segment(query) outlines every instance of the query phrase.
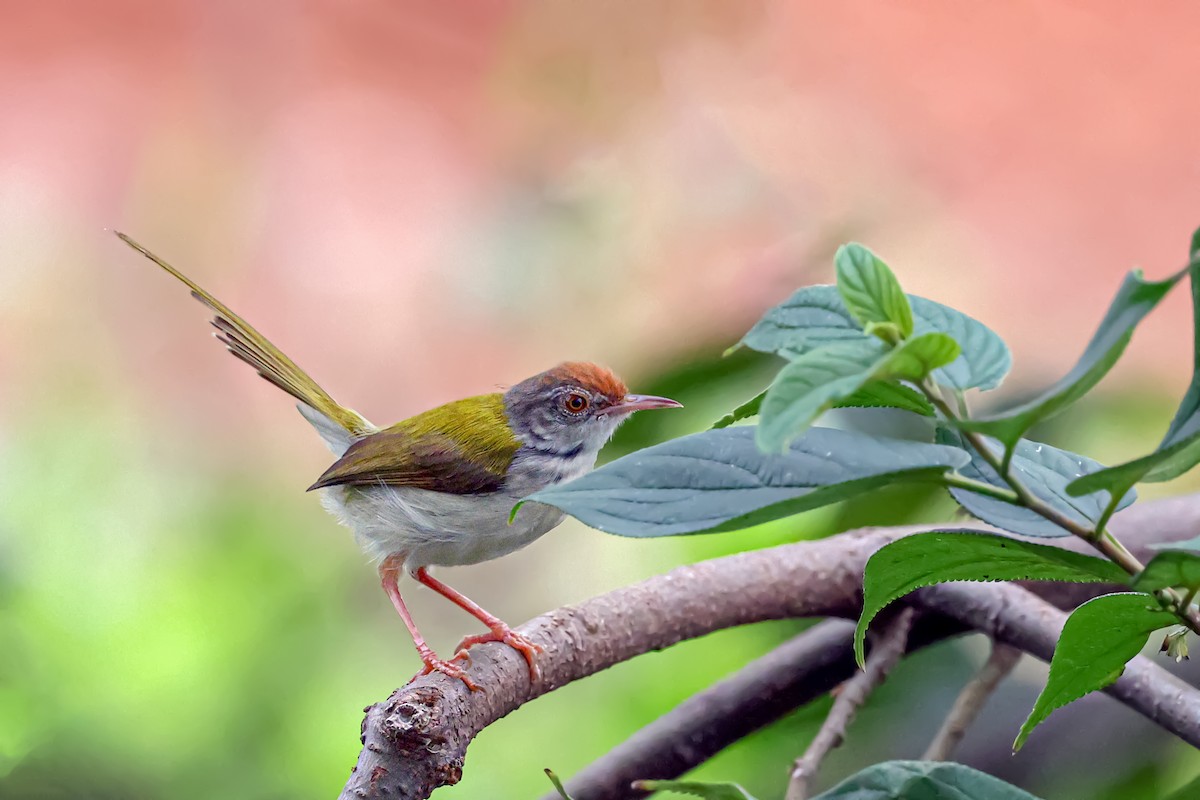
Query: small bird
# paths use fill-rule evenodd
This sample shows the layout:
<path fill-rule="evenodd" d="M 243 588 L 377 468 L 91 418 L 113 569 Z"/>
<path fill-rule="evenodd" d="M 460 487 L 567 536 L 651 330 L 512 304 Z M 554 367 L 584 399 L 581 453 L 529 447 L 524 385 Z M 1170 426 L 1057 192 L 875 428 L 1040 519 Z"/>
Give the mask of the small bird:
<path fill-rule="evenodd" d="M 567 362 L 525 380 L 504 391 L 452 401 L 385 428 L 377 427 L 353 410 L 339 404 L 288 357 L 218 299 L 125 234 L 117 233 L 119 238 L 190 288 L 192 295 L 214 313 L 215 337 L 262 377 L 299 401 L 298 409 L 338 459 L 308 488 L 322 491 L 322 505 L 343 524 L 351 528 L 360 547 L 377 562 L 381 585 L 408 629 L 424 666 L 418 676 L 437 671 L 463 681 L 472 691 L 479 688 L 457 663 L 474 643 L 504 642 L 525 656 L 533 682 L 540 677 L 536 656 L 542 648 L 430 573 L 430 567 L 476 564 L 512 553 L 560 524 L 565 515 L 551 506 L 528 502 L 510 522 L 510 512 L 519 501 L 540 489 L 579 477 L 592 469 L 599 451 L 623 421 L 637 410 L 681 407 L 680 403 L 667 398 L 627 393 L 626 387 L 611 371 L 591 363 Z M 441 660 L 426 643 L 400 595 L 399 580 L 405 571 L 482 622 L 489 632 L 464 638 L 452 660 Z"/>

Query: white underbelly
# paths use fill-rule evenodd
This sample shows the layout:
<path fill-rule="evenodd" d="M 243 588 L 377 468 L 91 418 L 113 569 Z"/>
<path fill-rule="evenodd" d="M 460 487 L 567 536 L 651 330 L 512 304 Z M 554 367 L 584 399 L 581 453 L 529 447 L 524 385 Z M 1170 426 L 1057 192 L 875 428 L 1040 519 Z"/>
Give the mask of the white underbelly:
<path fill-rule="evenodd" d="M 484 495 L 455 495 L 407 487 L 375 486 L 350 487 L 337 486 L 322 490 L 322 502 L 328 511 L 353 530 L 360 547 L 376 562 L 395 554 L 403 555 L 408 569 L 434 565 L 449 566 L 474 564 L 500 557 L 524 547 L 560 523 L 565 515 L 553 507 L 533 502 L 523 504 L 510 526 L 509 514 L 520 498 L 503 492 Z"/>

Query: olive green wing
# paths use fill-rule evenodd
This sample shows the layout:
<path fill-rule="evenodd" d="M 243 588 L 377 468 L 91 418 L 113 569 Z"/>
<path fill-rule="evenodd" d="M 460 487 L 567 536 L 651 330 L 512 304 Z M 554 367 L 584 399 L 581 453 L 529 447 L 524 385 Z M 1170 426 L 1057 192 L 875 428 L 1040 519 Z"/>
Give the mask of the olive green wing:
<path fill-rule="evenodd" d="M 213 326 L 218 330 L 216 337 L 236 357 L 253 367 L 259 375 L 298 400 L 321 413 L 355 437 L 379 430 L 356 412 L 339 404 L 293 361 L 227 306 L 172 266 L 123 233 L 117 232 L 119 238 L 187 286 L 194 297 L 214 312 Z"/>
<path fill-rule="evenodd" d="M 491 394 L 453 402 L 426 412 L 356 441 L 309 489 L 341 485 L 357 486 L 374 485 L 404 486 L 454 494 L 479 494 L 499 491 L 503 486 L 510 466 L 522 443 L 512 433 L 500 394 Z"/>

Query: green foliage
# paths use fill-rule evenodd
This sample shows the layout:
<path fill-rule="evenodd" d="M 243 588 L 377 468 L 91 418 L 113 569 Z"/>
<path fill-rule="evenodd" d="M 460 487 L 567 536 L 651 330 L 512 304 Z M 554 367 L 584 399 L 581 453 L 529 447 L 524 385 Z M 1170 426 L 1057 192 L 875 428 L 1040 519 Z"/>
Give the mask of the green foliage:
<path fill-rule="evenodd" d="M 876 379 L 865 384 L 853 394 L 834 403 L 833 408 L 887 408 L 908 411 L 922 416 L 931 417 L 935 416 L 935 409 L 926 398 L 918 392 L 904 385 Z"/>
<path fill-rule="evenodd" d="M 1200 423 L 1200 262 L 1196 261 L 1197 253 L 1193 250 L 1192 257 L 1193 261 L 1189 266 L 1189 279 L 1192 297 L 1193 319 L 1193 377 L 1184 398 L 1165 435 L 1163 444 L 1177 442 L 1189 436 Z"/>
<path fill-rule="evenodd" d="M 839 292 L 848 310 L 868 332 L 892 344 L 913 334 L 913 318 L 910 304 L 894 274 L 888 266 L 866 247 L 856 243 L 850 243 L 839 248 L 835 256 L 835 265 Z"/>
<path fill-rule="evenodd" d="M 1188 389 L 1163 439 L 1154 452 L 1142 457 L 1080 478 L 1067 488 L 1072 495 L 1080 495 L 1106 490 L 1115 495 L 1126 491 L 1140 481 L 1155 482 L 1169 480 L 1179 476 L 1200 462 L 1200 263 L 1192 263 L 1189 268 L 1193 305 L 1193 337 L 1194 341 L 1193 376 Z"/>
<path fill-rule="evenodd" d="M 1065 624 L 1051 662 L 1048 680 L 1033 709 L 1021 728 L 1013 746 L 1014 752 L 1020 749 L 1034 728 L 1055 710 L 1089 693 L 1103 688 L 1120 677 L 1127 662 L 1140 652 L 1152 632 L 1176 622 L 1175 616 L 1159 607 L 1153 596 L 1139 592 L 1107 594 L 1089 601 L 1075 609 Z"/>
<path fill-rule="evenodd" d="M 828 344 L 849 341 L 871 341 L 845 305 L 835 285 L 814 285 L 800 288 L 784 302 L 771 308 L 733 348 L 744 347 L 789 358 Z"/>
<path fill-rule="evenodd" d="M 943 333 L 927 333 L 904 341 L 894 348 L 881 351 L 878 345 L 868 342 L 841 342 L 807 352 L 782 369 L 762 401 L 757 439 L 760 447 L 769 452 L 781 452 L 794 437 L 804 432 L 816 417 L 839 401 L 852 397 L 870 383 L 876 384 L 901 379 L 918 382 L 938 367 L 951 362 L 960 354 L 959 346 Z"/>
<path fill-rule="evenodd" d="M 890 351 L 881 371 L 873 377 L 879 381 L 903 380 L 918 383 L 922 381 L 934 370 L 957 359 L 961 352 L 960 346 L 949 335 L 939 332 L 918 334 Z"/>
<path fill-rule="evenodd" d="M 790 358 L 829 344 L 850 341 L 872 341 L 846 307 L 836 287 L 827 285 L 803 287 L 783 303 L 770 309 L 737 345 Z M 915 334 L 941 332 L 953 338 L 963 348 L 960 356 L 951 363 L 936 370 L 933 377 L 938 384 L 957 390 L 997 388 L 1011 368 L 1011 354 L 1001 338 L 980 322 L 957 310 L 914 295 L 907 295 L 913 312 L 913 330 Z"/>
<path fill-rule="evenodd" d="M 711 531 L 735 530 L 833 503 L 900 481 L 938 481 L 946 470 L 964 465 L 969 457 L 961 450 L 940 445 L 878 438 L 841 430 L 812 428 L 783 455 L 765 454 L 756 447 L 754 425 L 705 431 L 651 447 L 618 459 L 574 481 L 546 488 L 527 499 L 555 506 L 599 530 L 626 536 L 651 537 Z"/>
<path fill-rule="evenodd" d="M 712 429 L 719 429 L 727 427 L 735 423 L 758 415 L 763 401 L 767 393 L 766 389 L 725 415 L 712 425 Z"/>
<path fill-rule="evenodd" d="M 1037 537 L 1081 536 L 1101 549 L 1111 561 L 1000 535 L 963 531 L 942 531 L 903 538 L 883 548 L 869 559 L 864 578 L 864 608 L 855 633 L 855 654 L 861 665 L 866 629 L 881 609 L 916 588 L 949 581 L 1037 580 L 1124 583 L 1139 566 L 1104 529 L 1112 514 L 1135 501 L 1135 483 L 1175 478 L 1200 462 L 1200 233 L 1196 232 L 1189 269 L 1159 281 L 1147 281 L 1137 271 L 1127 276 L 1082 355 L 1066 375 L 1034 399 L 1001 414 L 973 419 L 964 392 L 998 387 L 1012 366 L 1008 348 L 992 330 L 956 310 L 903 292 L 891 268 L 862 245 L 846 244 L 835 256 L 838 286 L 806 286 L 766 313 L 738 344 L 787 359 L 769 388 L 722 417 L 709 432 L 648 448 L 574 482 L 533 495 L 601 529 L 632 537 L 738 529 L 837 502 L 898 480 L 944 482 L 957 502 L 974 516 L 1008 532 Z M 1023 437 L 1035 424 L 1073 404 L 1099 382 L 1121 356 L 1138 324 L 1187 273 L 1190 277 L 1195 311 L 1193 381 L 1156 451 L 1110 469 L 1084 456 Z M 1083 605 L 1070 616 L 1055 652 L 1047 685 L 1013 745 L 1019 748 L 1035 726 L 1055 709 L 1115 680 L 1152 630 L 1187 619 L 1177 589 L 1192 597 L 1200 582 L 1200 549 L 1199 539 L 1160 554 L 1130 582 L 1137 592 L 1107 595 Z M 960 766 L 893 762 L 870 769 L 822 797 L 1029 798 L 1025 793 Z M 820 414 L 835 407 L 893 408 L 936 418 L 934 446 L 810 427 Z M 1171 656 L 1186 654 L 1186 628 L 1168 638 Z M 758 426 L 727 427 L 759 415 Z M 993 781 L 995 786 L 955 785 L 959 781 Z M 716 785 L 688 784 L 701 792 Z"/>
<path fill-rule="evenodd" d="M 1180 440 L 1162 446 L 1152 453 L 1134 460 L 1083 475 L 1067 486 L 1067 492 L 1073 496 L 1081 496 L 1103 491 L 1107 495 L 1119 495 L 1129 492 L 1139 482 L 1158 482 L 1172 479 L 1192 468 L 1200 459 L 1200 423 Z"/>
<path fill-rule="evenodd" d="M 1126 278 L 1080 359 L 1066 375 L 1036 398 L 996 416 L 969 420 L 961 423 L 964 428 L 994 436 L 1010 452 L 1023 435 L 1038 422 L 1060 412 L 1083 396 L 1102 379 L 1116 362 L 1129 342 L 1136 326 L 1158 303 L 1183 276 L 1183 271 L 1162 281 L 1145 281 L 1139 271 L 1133 271 Z"/>
<path fill-rule="evenodd" d="M 1066 489 L 1079 475 L 1103 469 L 1101 465 L 1089 458 L 1045 444 L 1022 439 L 1016 444 L 1009 468 L 1009 474 L 1021 483 L 1036 497 L 1065 516 L 1086 527 L 1097 523 L 1105 514 L 1109 501 L 1107 493 L 1080 497 L 1072 496 Z M 1011 532 L 1030 536 L 1057 537 L 1070 535 L 1068 531 L 1033 510 L 960 488 L 951 488 L 951 493 L 957 502 L 973 515 L 990 524 Z M 959 433 L 945 428 L 938 428 L 937 442 L 961 447 L 971 454 L 971 463 L 958 471 L 964 476 L 1000 488 L 1009 486 L 999 475 Z M 1126 507 L 1136 500 L 1136 495 L 1128 490 L 1116 508 Z"/>
<path fill-rule="evenodd" d="M 851 395 L 832 402 L 832 408 L 886 408 L 908 411 L 922 416 L 931 417 L 935 416 L 935 410 L 926 398 L 916 391 L 904 385 L 880 380 L 868 381 Z M 712 429 L 727 427 L 735 423 L 758 415 L 763 401 L 767 394 L 765 390 L 746 402 L 740 405 L 713 424 Z"/>
<path fill-rule="evenodd" d="M 835 400 L 850 396 L 868 381 L 874 379 L 887 354 L 877 343 L 866 341 L 852 341 L 833 344 L 804 353 L 782 369 L 768 390 L 760 408 L 761 419 L 757 431 L 757 444 L 767 452 L 781 453 L 791 440 L 802 433 L 818 415 L 830 407 Z"/>
<path fill-rule="evenodd" d="M 1038 800 L 1036 797 L 999 779 L 961 764 L 942 762 L 897 760 L 876 764 L 848 778 L 829 790 L 817 796 L 812 800 Z"/>
<path fill-rule="evenodd" d="M 937 370 L 933 377 L 939 385 L 958 391 L 966 391 L 971 389 L 990 390 L 998 387 L 1011 369 L 1011 354 L 1003 340 L 987 326 L 962 312 L 941 304 L 915 296 L 910 297 L 915 316 L 915 332 L 919 334 L 929 331 L 943 332 L 954 339 L 961 347 L 962 355 L 951 363 Z"/>
<path fill-rule="evenodd" d="M 756 800 L 745 789 L 734 783 L 711 783 L 691 781 L 656 780 L 643 780 L 634 782 L 633 789 L 650 792 L 665 791 L 694 796 L 706 800 Z"/>
<path fill-rule="evenodd" d="M 1147 592 L 1176 587 L 1183 587 L 1190 590 L 1200 587 L 1200 555 L 1182 550 L 1168 550 L 1153 557 L 1142 572 L 1135 576 L 1131 585 L 1135 590 Z"/>
<path fill-rule="evenodd" d="M 881 610 L 897 599 L 920 587 L 954 581 L 1036 580 L 1079 582 L 1124 582 L 1126 574 L 1110 561 L 1050 546 L 1037 544 L 988 533 L 947 530 L 907 536 L 880 548 L 868 561 L 864 573 L 864 593 L 863 610 L 856 629 L 854 646 L 857 661 L 862 665 L 865 634 L 870 623 Z"/>

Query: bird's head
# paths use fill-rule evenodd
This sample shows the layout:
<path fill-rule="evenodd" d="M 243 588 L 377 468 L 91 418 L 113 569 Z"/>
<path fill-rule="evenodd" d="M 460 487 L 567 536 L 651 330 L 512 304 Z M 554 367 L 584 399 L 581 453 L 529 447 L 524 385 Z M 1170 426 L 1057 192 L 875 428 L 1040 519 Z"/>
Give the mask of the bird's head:
<path fill-rule="evenodd" d="M 606 368 L 586 362 L 566 362 L 511 387 L 504 395 L 506 411 L 514 432 L 524 443 L 537 449 L 560 454 L 597 453 L 620 424 L 633 412 L 646 409 L 682 407 L 680 403 L 663 397 L 629 394 L 624 383 Z"/>

